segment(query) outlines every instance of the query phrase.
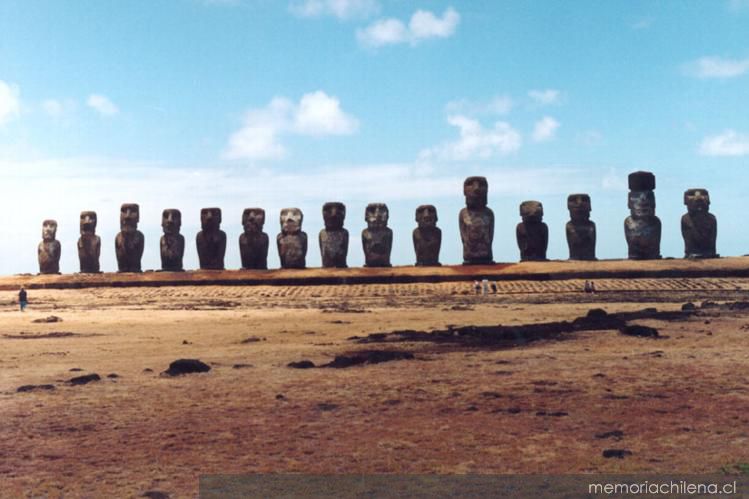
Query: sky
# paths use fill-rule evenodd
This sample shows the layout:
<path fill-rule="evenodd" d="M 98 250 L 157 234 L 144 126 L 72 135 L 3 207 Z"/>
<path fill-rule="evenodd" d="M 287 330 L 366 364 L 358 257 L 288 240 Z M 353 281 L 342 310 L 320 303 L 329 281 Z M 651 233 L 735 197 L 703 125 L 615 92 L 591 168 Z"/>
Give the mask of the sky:
<path fill-rule="evenodd" d="M 549 230 L 549 259 L 566 259 L 566 195 L 585 191 L 591 195 L 600 258 L 626 258 L 627 174 L 642 169 L 656 174 L 657 213 L 663 224 L 662 255 L 682 258 L 684 250 L 680 229 L 684 189 L 708 188 L 718 224 L 718 252 L 725 256 L 749 254 L 749 233 L 743 224 L 749 175 L 749 0 L 604 2 L 398 0 L 74 0 L 2 0 L 0 12 L 0 274 L 35 273 L 43 219 L 58 220 L 62 273 L 78 272 L 79 212 L 97 210 L 102 244 L 102 270 L 116 271 L 114 244 L 121 203 L 139 203 L 146 242 L 143 268 L 159 268 L 160 213 L 167 207 L 182 210 L 186 268 L 198 267 L 195 239 L 201 207 L 220 206 L 228 238 L 226 268 L 240 267 L 238 242 L 243 208 L 259 206 L 266 210 L 265 232 L 275 239 L 281 207 L 301 207 L 309 240 L 308 267 L 321 265 L 316 235 L 323 226 L 321 208 L 325 201 L 343 201 L 347 207 L 346 226 L 351 235 L 349 266 L 364 264 L 360 238 L 367 203 L 387 202 L 394 236 L 392 264 L 409 265 L 415 261 L 411 237 L 417 205 L 435 204 L 443 234 L 441 261 L 448 265 L 462 262 L 458 223 L 464 177 L 483 174 L 489 180 L 489 205 L 495 213 L 494 259 L 508 263 L 520 259 L 514 233 L 522 200 L 541 200 Z M 270 245 L 269 266 L 280 265 L 275 245 Z"/>

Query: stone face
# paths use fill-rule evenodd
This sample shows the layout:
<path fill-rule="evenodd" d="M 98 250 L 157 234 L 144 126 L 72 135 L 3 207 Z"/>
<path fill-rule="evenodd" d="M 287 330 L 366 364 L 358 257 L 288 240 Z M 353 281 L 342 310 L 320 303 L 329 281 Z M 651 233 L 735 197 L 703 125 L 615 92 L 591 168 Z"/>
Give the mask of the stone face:
<path fill-rule="evenodd" d="M 415 266 L 437 266 L 441 265 L 439 261 L 442 234 L 440 229 L 436 226 L 438 219 L 436 208 L 432 205 L 422 205 L 416 208 L 415 217 L 418 226 L 413 231 L 412 235 L 416 259 Z"/>
<path fill-rule="evenodd" d="M 688 212 L 681 217 L 681 229 L 685 245 L 685 258 L 715 258 L 719 256 L 716 252 L 717 224 L 716 217 L 709 212 L 710 198 L 707 189 L 688 189 L 684 194 L 684 203 L 687 207 Z"/>
<path fill-rule="evenodd" d="M 282 268 L 291 268 L 302 269 L 306 267 L 307 240 L 307 234 L 302 231 L 303 214 L 301 210 L 297 208 L 285 208 L 281 210 L 280 217 L 281 232 L 277 236 L 277 246 Z"/>
<path fill-rule="evenodd" d="M 93 211 L 83 211 L 80 216 L 80 237 L 77 244 L 81 273 L 96 273 L 100 272 L 100 266 L 99 262 L 101 245 L 100 237 L 95 234 L 97 222 L 97 214 Z"/>
<path fill-rule="evenodd" d="M 57 222 L 54 220 L 46 220 L 43 222 L 42 235 L 42 240 L 38 246 L 38 261 L 41 274 L 59 274 L 59 262 L 61 254 L 61 247 L 60 242 L 56 240 Z"/>
<path fill-rule="evenodd" d="M 242 220 L 244 231 L 239 238 L 239 242 L 242 265 L 242 269 L 267 269 L 267 258 L 269 246 L 269 236 L 262 231 L 265 221 L 265 211 L 260 208 L 248 208 L 243 211 Z"/>
<path fill-rule="evenodd" d="M 120 224 L 121 230 L 117 235 L 115 239 L 115 249 L 118 266 L 118 272 L 141 272 L 141 260 L 144 249 L 144 235 L 136 229 L 139 221 L 139 205 L 132 203 L 126 203 L 121 206 L 120 219 Z"/>
<path fill-rule="evenodd" d="M 181 222 L 181 212 L 176 209 L 164 209 L 162 215 L 162 224 L 163 234 L 160 239 L 160 245 L 161 267 L 163 271 L 183 271 L 183 260 L 185 245 L 185 241 L 184 236 L 180 234 Z"/>
<path fill-rule="evenodd" d="M 323 267 L 328 267 L 347 268 L 347 255 L 349 240 L 349 234 L 347 230 L 343 228 L 346 212 L 345 204 L 338 202 L 329 202 L 324 204 L 322 209 L 325 228 L 319 232 L 319 243 L 321 254 Z"/>
<path fill-rule="evenodd" d="M 543 221 L 543 208 L 542 203 L 535 201 L 524 201 L 520 206 L 519 210 L 522 222 L 517 225 L 516 230 L 517 243 L 520 250 L 521 261 L 541 261 L 546 260 L 546 255 L 548 243 L 548 227 Z"/>
<path fill-rule="evenodd" d="M 224 270 L 224 259 L 226 247 L 226 233 L 219 229 L 222 219 L 222 214 L 220 208 L 213 207 L 201 209 L 201 226 L 202 230 L 196 235 L 196 243 L 199 259 L 200 270 Z"/>
<path fill-rule="evenodd" d="M 487 207 L 488 184 L 486 178 L 473 176 L 466 179 L 464 183 L 464 193 L 467 206 L 459 212 L 459 225 L 463 250 L 464 265 L 479 264 L 493 264 L 492 244 L 494 231 L 494 215 L 491 209 Z"/>
<path fill-rule="evenodd" d="M 596 240 L 596 227 L 594 222 L 590 221 L 591 203 L 589 194 L 573 194 L 568 197 L 567 204 L 570 215 L 570 220 L 566 225 L 566 236 L 569 249 L 570 260 L 596 260 L 595 252 Z"/>
<path fill-rule="evenodd" d="M 639 171 L 629 175 L 629 184 L 628 205 L 631 215 L 625 219 L 624 225 L 625 235 L 628 246 L 628 259 L 660 259 L 661 222 L 655 214 L 655 196 L 653 190 L 655 186 L 655 178 L 652 173 Z"/>
<path fill-rule="evenodd" d="M 391 229 L 387 227 L 389 215 L 389 211 L 385 203 L 371 203 L 366 207 L 365 214 L 365 219 L 367 223 L 367 228 L 362 231 L 362 242 L 365 259 L 365 267 L 391 267 L 390 258 L 392 246 L 393 234 Z"/>

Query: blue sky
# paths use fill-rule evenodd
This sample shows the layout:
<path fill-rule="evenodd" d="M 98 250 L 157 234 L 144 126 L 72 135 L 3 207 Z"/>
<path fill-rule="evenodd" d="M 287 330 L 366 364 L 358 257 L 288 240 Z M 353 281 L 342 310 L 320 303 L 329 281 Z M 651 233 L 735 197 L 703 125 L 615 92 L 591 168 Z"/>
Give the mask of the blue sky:
<path fill-rule="evenodd" d="M 304 228 L 311 238 L 308 265 L 320 265 L 316 234 L 322 226 L 321 204 L 335 199 L 347 203 L 351 266 L 364 262 L 359 239 L 366 203 L 387 201 L 395 234 L 393 263 L 413 263 L 411 237 L 417 204 L 436 204 L 443 233 L 443 263 L 459 263 L 461 257 L 456 215 L 462 205 L 462 178 L 483 173 L 490 181 L 490 204 L 496 215 L 494 254 L 501 262 L 519 259 L 514 233 L 520 201 L 536 198 L 543 203 L 550 232 L 549 258 L 565 259 L 566 194 L 590 192 L 599 236 L 599 258 L 623 258 L 626 253 L 622 224 L 626 215 L 626 175 L 633 170 L 651 170 L 657 175 L 657 212 L 663 223 L 663 255 L 683 256 L 679 225 L 685 188 L 707 187 L 719 223 L 718 250 L 723 255 L 749 254 L 749 235 L 743 230 L 749 151 L 749 0 L 599 2 L 505 1 L 271 0 L 75 1 L 0 1 L 0 198 L 5 235 L 0 250 L 0 273 L 34 272 L 42 219 L 58 219 L 63 272 L 77 271 L 78 212 L 90 209 L 98 211 L 104 270 L 115 269 L 114 242 L 121 202 L 141 204 L 141 229 L 146 235 L 145 269 L 159 267 L 160 210 L 173 206 L 183 211 L 187 267 L 198 266 L 194 242 L 201 206 L 221 206 L 228 239 L 227 267 L 239 267 L 238 238 L 243 207 L 262 206 L 267 210 L 266 231 L 273 237 L 279 232 L 278 213 L 283 206 L 299 206 L 305 213 Z M 269 264 L 279 265 L 272 246 Z"/>

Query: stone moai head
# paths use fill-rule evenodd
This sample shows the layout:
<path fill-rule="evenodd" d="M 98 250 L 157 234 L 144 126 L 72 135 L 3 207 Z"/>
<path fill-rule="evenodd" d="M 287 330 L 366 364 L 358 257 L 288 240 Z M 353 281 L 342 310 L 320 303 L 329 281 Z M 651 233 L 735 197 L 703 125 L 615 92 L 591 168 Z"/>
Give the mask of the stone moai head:
<path fill-rule="evenodd" d="M 572 194 L 568 196 L 567 205 L 570 215 L 571 220 L 574 222 L 586 222 L 590 219 L 591 205 L 590 195 L 586 194 Z"/>
<path fill-rule="evenodd" d="M 120 221 L 121 230 L 136 230 L 139 222 L 139 205 L 134 203 L 121 204 Z"/>
<path fill-rule="evenodd" d="M 710 201 L 709 192 L 705 189 L 695 188 L 693 189 L 689 189 L 684 192 L 684 203 L 687 207 L 689 214 L 709 212 Z"/>
<path fill-rule="evenodd" d="M 214 231 L 219 230 L 222 219 L 221 209 L 216 207 L 206 208 L 201 209 L 201 226 L 202 230 L 207 231 Z"/>
<path fill-rule="evenodd" d="M 472 209 L 482 209 L 487 206 L 488 184 L 486 177 L 477 176 L 467 177 L 464 183 L 464 194 L 467 208 Z"/>
<path fill-rule="evenodd" d="M 96 212 L 92 211 L 83 211 L 80 215 L 80 231 L 81 235 L 88 234 L 95 234 L 97 223 L 97 216 Z"/>
<path fill-rule="evenodd" d="M 633 218 L 642 218 L 655 216 L 655 211 L 656 205 L 654 192 L 655 186 L 655 176 L 650 172 L 639 171 L 630 174 L 628 178 L 629 187 L 630 191 L 628 195 L 628 207 Z"/>
<path fill-rule="evenodd" d="M 326 202 L 322 208 L 322 212 L 326 230 L 340 230 L 343 228 L 346 212 L 346 208 L 344 204 L 339 202 Z"/>
<path fill-rule="evenodd" d="M 415 220 L 417 223 L 419 228 L 431 228 L 436 227 L 436 223 L 438 220 L 436 207 L 432 205 L 421 205 L 416 208 L 415 215 Z"/>
<path fill-rule="evenodd" d="M 243 211 L 242 218 L 242 225 L 246 233 L 247 232 L 262 232 L 265 221 L 265 210 L 261 208 L 248 208 Z"/>
<path fill-rule="evenodd" d="M 543 208 L 542 203 L 535 201 L 525 201 L 520 204 L 519 209 L 520 215 L 524 223 L 534 223 L 541 222 L 543 218 Z"/>
<path fill-rule="evenodd" d="M 365 212 L 365 220 L 367 223 L 369 229 L 386 228 L 389 217 L 389 211 L 387 205 L 383 203 L 371 203 L 367 205 Z"/>
<path fill-rule="evenodd" d="M 283 208 L 280 213 L 280 224 L 282 233 L 286 235 L 291 234 L 296 234 L 302 231 L 303 214 L 301 210 L 297 208 Z"/>
<path fill-rule="evenodd" d="M 179 233 L 181 226 L 181 214 L 180 210 L 176 209 L 165 209 L 162 213 L 162 226 L 164 234 L 175 235 Z"/>
<path fill-rule="evenodd" d="M 43 221 L 42 235 L 43 241 L 54 241 L 56 238 L 56 233 L 58 225 L 55 220 L 48 219 Z"/>

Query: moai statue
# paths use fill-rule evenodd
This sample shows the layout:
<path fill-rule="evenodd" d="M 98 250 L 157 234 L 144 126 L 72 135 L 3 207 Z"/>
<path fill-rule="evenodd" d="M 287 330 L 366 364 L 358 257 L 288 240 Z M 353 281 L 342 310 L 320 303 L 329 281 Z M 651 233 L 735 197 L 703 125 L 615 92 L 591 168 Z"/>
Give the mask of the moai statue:
<path fill-rule="evenodd" d="M 196 245 L 198 251 L 200 270 L 224 270 L 224 261 L 226 246 L 226 235 L 224 231 L 220 230 L 220 226 L 222 218 L 221 209 L 215 207 L 201 209 L 201 226 L 202 230 L 196 235 Z"/>
<path fill-rule="evenodd" d="M 362 231 L 362 239 L 363 249 L 365 256 L 365 267 L 391 267 L 390 258 L 392 246 L 393 234 L 391 229 L 387 227 L 389 212 L 386 204 L 380 203 L 372 203 L 367 205 L 365 212 L 365 219 L 367 223 L 367 228 Z"/>
<path fill-rule="evenodd" d="M 568 196 L 567 205 L 570 215 L 570 220 L 566 225 L 566 234 L 569 251 L 569 260 L 596 260 L 595 252 L 596 240 L 596 227 L 594 222 L 590 221 L 591 203 L 589 194 L 572 194 Z"/>
<path fill-rule="evenodd" d="M 100 265 L 99 260 L 100 256 L 101 242 L 100 237 L 95 234 L 97 223 L 97 214 L 93 211 L 83 211 L 80 215 L 80 237 L 77 244 L 81 273 L 100 273 Z"/>
<path fill-rule="evenodd" d="M 710 198 L 707 189 L 688 189 L 684 194 L 684 203 L 687 207 L 688 212 L 681 217 L 681 229 L 685 245 L 685 258 L 715 258 L 719 256 L 716 252 L 717 222 L 716 217 L 709 212 Z"/>
<path fill-rule="evenodd" d="M 422 205 L 416 208 L 415 217 L 418 227 L 414 229 L 412 235 L 416 259 L 415 266 L 440 266 L 439 256 L 441 245 L 441 230 L 435 225 L 438 220 L 436 208 L 432 205 Z"/>
<path fill-rule="evenodd" d="M 637 260 L 660 259 L 661 222 L 655 214 L 656 205 L 654 192 L 655 186 L 655 176 L 650 172 L 639 171 L 630 174 L 628 178 L 629 185 L 628 204 L 631 214 L 624 222 L 625 235 L 628 246 L 628 258 Z"/>
<path fill-rule="evenodd" d="M 493 263 L 492 247 L 494 228 L 494 215 L 491 209 L 487 207 L 488 184 L 486 178 L 474 176 L 466 178 L 464 182 L 464 193 L 467 206 L 461 210 L 459 216 L 459 224 L 463 250 L 464 265 L 487 264 Z"/>
<path fill-rule="evenodd" d="M 162 226 L 164 235 L 161 236 L 160 241 L 161 269 L 164 271 L 183 271 L 183 259 L 185 247 L 185 241 L 184 236 L 180 234 L 181 222 L 181 212 L 177 209 L 164 209 L 162 215 Z"/>
<path fill-rule="evenodd" d="M 243 211 L 242 220 L 244 231 L 239 238 L 239 242 L 242 265 L 242 269 L 267 269 L 267 258 L 269 246 L 269 236 L 262 231 L 265 221 L 265 211 L 260 208 L 248 208 Z"/>
<path fill-rule="evenodd" d="M 61 247 L 60 242 L 56 240 L 57 222 L 54 220 L 43 220 L 42 239 L 38 246 L 38 261 L 41 274 L 59 274 L 59 262 L 61 254 Z"/>
<path fill-rule="evenodd" d="M 297 208 L 285 208 L 281 210 L 280 217 L 281 232 L 277 236 L 277 246 L 282 268 L 287 268 L 302 269 L 306 267 L 307 239 L 307 234 L 302 231 L 303 214 L 301 210 Z"/>
<path fill-rule="evenodd" d="M 525 201 L 520 204 L 519 210 L 522 222 L 517 225 L 516 230 L 517 243 L 520 250 L 521 261 L 543 261 L 547 259 L 546 255 L 548 243 L 548 227 L 543 221 L 543 208 L 542 203 L 535 201 Z"/>
<path fill-rule="evenodd" d="M 136 229 L 139 221 L 139 204 L 129 203 L 121 205 L 120 220 L 121 231 L 117 235 L 115 239 L 115 248 L 118 267 L 118 272 L 141 272 L 141 260 L 144 249 L 144 235 Z"/>
<path fill-rule="evenodd" d="M 345 204 L 338 202 L 328 202 L 323 205 L 322 210 L 325 226 L 319 233 L 319 243 L 321 254 L 323 267 L 328 267 L 347 268 L 347 256 L 349 240 L 349 234 L 347 230 L 343 228 L 346 211 Z"/>

